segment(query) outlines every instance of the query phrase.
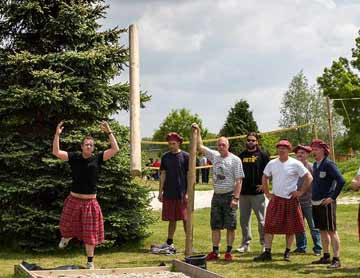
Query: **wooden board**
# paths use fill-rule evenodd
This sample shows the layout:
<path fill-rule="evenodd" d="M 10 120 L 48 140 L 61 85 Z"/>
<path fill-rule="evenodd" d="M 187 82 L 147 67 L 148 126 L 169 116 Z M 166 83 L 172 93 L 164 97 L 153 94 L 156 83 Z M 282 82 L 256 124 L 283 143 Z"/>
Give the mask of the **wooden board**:
<path fill-rule="evenodd" d="M 181 272 L 193 278 L 220 278 L 225 277 L 220 275 L 190 264 L 184 262 L 177 259 L 173 260 L 173 265 L 176 272 Z"/>

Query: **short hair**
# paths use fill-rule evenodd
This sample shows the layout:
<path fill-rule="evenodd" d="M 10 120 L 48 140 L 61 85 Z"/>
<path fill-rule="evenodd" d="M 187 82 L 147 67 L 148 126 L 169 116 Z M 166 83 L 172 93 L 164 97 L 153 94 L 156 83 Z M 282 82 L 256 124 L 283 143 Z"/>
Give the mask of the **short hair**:
<path fill-rule="evenodd" d="M 83 145 L 85 141 L 86 140 L 90 140 L 95 141 L 93 137 L 90 135 L 88 135 L 84 137 L 81 144 Z"/>
<path fill-rule="evenodd" d="M 246 136 L 247 139 L 249 136 L 252 136 L 255 137 L 258 141 L 260 137 L 259 136 L 257 132 L 254 131 L 248 132 Z"/>

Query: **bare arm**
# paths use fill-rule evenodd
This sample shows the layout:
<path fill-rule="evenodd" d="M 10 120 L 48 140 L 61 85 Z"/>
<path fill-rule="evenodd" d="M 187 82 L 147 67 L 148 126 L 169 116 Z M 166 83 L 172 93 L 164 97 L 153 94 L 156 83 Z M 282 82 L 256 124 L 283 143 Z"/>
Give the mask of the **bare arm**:
<path fill-rule="evenodd" d="M 111 146 L 111 148 L 104 151 L 103 160 L 105 161 L 111 158 L 117 153 L 119 152 L 119 148 L 116 140 L 115 137 L 112 132 L 109 125 L 106 121 L 103 121 L 101 124 L 101 128 L 104 132 L 108 134 Z"/>
<path fill-rule="evenodd" d="M 204 147 L 201 135 L 201 131 L 198 125 L 199 124 L 193 123 L 192 126 L 192 128 L 196 129 L 198 134 L 197 139 L 197 149 L 201 151 L 203 153 L 201 154 L 206 154 L 206 151 Z"/>
<path fill-rule="evenodd" d="M 268 199 L 271 199 L 272 195 L 269 190 L 269 184 L 270 178 L 264 174 L 263 173 L 262 180 L 262 189 Z"/>
<path fill-rule="evenodd" d="M 61 150 L 60 149 L 59 137 L 62 132 L 64 127 L 63 126 L 64 121 L 61 121 L 57 126 L 55 135 L 53 140 L 53 144 L 52 153 L 58 158 L 64 161 L 68 161 L 68 152 Z"/>
<path fill-rule="evenodd" d="M 310 189 L 313 178 L 310 172 L 308 172 L 305 176 L 305 178 L 300 190 L 299 191 L 295 191 L 291 193 L 291 196 L 295 198 L 297 198 L 304 194 L 305 193 Z"/>
<path fill-rule="evenodd" d="M 357 176 L 352 180 L 351 187 L 353 190 L 359 190 L 360 188 L 360 176 Z"/>
<path fill-rule="evenodd" d="M 158 198 L 161 203 L 163 200 L 163 191 L 166 175 L 166 171 L 164 170 L 163 169 L 160 173 L 159 189 L 159 193 Z"/>
<path fill-rule="evenodd" d="M 234 189 L 232 201 L 230 206 L 233 208 L 237 207 L 238 206 L 239 198 L 242 186 L 242 182 L 243 178 L 237 178 L 235 182 L 235 187 Z"/>

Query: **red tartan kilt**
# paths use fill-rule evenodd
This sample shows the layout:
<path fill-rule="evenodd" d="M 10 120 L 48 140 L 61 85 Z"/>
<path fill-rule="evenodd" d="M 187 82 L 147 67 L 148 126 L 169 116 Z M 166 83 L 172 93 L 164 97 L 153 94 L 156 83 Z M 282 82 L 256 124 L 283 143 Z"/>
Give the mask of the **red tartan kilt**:
<path fill-rule="evenodd" d="M 164 197 L 163 201 L 162 212 L 162 220 L 165 221 L 177 221 L 182 220 L 186 221 L 187 217 L 187 201 L 183 200 L 177 200 L 165 199 Z"/>
<path fill-rule="evenodd" d="M 98 245 L 104 241 L 104 229 L 103 216 L 99 205 L 96 198 L 90 199 L 80 199 L 69 195 L 64 202 L 64 206 L 62 212 L 60 222 L 60 227 L 61 235 L 66 238 L 77 238 L 82 241 L 86 244 L 91 245 Z"/>
<path fill-rule="evenodd" d="M 273 195 L 270 201 L 266 210 L 264 232 L 270 234 L 285 234 L 289 235 L 303 233 L 304 231 L 304 224 L 302 212 L 300 204 L 298 200 L 294 198 L 288 199 L 283 198 Z"/>

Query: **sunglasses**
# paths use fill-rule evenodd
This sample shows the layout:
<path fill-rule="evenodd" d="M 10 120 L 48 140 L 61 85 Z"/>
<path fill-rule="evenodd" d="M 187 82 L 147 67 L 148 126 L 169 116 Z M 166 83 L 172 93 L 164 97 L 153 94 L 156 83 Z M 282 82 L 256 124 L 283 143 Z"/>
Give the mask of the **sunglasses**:
<path fill-rule="evenodd" d="M 247 139 L 247 142 L 256 142 L 256 140 L 252 139 Z"/>

